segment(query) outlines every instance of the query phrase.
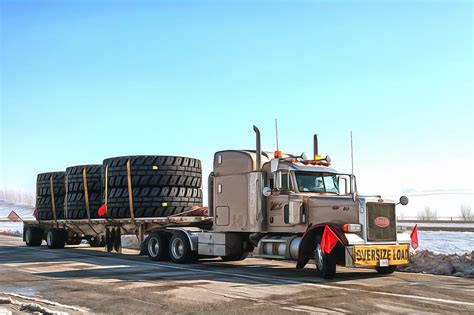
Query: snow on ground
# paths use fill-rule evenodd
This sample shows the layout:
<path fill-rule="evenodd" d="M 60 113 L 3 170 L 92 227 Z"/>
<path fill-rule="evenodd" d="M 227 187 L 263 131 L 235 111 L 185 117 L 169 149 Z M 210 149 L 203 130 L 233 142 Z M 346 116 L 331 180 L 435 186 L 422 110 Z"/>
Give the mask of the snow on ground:
<path fill-rule="evenodd" d="M 417 272 L 442 275 L 451 275 L 467 277 L 474 277 L 474 250 L 470 253 L 456 254 L 444 254 L 434 253 L 428 250 L 423 250 L 421 251 L 416 251 L 412 257 L 410 265 L 403 267 L 399 267 L 399 270 L 410 272 Z"/>
<path fill-rule="evenodd" d="M 431 251 L 435 253 L 447 254 L 462 253 L 471 253 L 474 249 L 474 232 L 458 232 L 436 231 L 418 231 L 419 241 L 419 250 L 427 250 Z"/>

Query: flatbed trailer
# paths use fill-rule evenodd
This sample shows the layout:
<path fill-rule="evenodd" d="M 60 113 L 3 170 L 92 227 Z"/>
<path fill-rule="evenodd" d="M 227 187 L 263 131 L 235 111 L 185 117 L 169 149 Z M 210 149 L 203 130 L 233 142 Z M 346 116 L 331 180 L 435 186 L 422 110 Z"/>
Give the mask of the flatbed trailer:
<path fill-rule="evenodd" d="M 120 251 L 121 245 L 115 235 L 132 235 L 136 236 L 140 244 L 145 244 L 146 236 L 157 232 L 161 232 L 165 230 L 185 230 L 190 232 L 203 231 L 209 230 L 212 226 L 212 217 L 202 216 L 172 216 L 168 217 L 158 217 L 136 218 L 132 221 L 130 218 L 116 219 L 112 218 L 67 220 L 48 220 L 44 221 L 30 220 L 23 221 L 24 227 L 23 240 L 28 244 L 36 244 L 40 245 L 39 238 L 46 240 L 48 247 L 53 248 L 61 248 L 68 244 L 78 244 L 81 240 L 85 239 L 94 247 L 98 247 L 105 246 L 111 250 L 115 247 L 116 251 Z M 59 242 L 55 242 L 55 238 L 60 238 Z M 146 253 L 144 248 L 141 253 Z"/>

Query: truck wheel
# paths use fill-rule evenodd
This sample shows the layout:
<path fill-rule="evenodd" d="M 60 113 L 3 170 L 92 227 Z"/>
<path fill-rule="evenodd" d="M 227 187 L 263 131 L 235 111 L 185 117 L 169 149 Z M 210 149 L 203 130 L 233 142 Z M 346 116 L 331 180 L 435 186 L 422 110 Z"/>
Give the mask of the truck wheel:
<path fill-rule="evenodd" d="M 113 247 L 116 252 L 119 252 L 122 246 L 121 243 L 121 229 L 119 228 L 117 228 L 115 229 Z"/>
<path fill-rule="evenodd" d="M 43 238 L 43 230 L 38 228 L 30 227 L 32 228 L 26 228 L 25 231 L 25 242 L 27 246 L 40 246 L 42 242 Z"/>
<path fill-rule="evenodd" d="M 104 247 L 106 244 L 105 240 L 103 236 L 99 235 L 100 236 L 95 236 L 93 240 L 92 239 L 89 241 L 90 247 Z"/>
<path fill-rule="evenodd" d="M 111 252 L 113 250 L 114 238 L 114 231 L 108 228 L 106 230 L 106 234 L 105 238 L 106 248 L 107 252 Z"/>
<path fill-rule="evenodd" d="M 234 261 L 238 261 L 243 260 L 247 258 L 249 254 L 249 252 L 244 252 L 243 254 L 231 256 L 221 256 L 220 258 L 225 262 Z"/>
<path fill-rule="evenodd" d="M 396 266 L 391 266 L 381 267 L 377 266 L 375 268 L 379 274 L 385 275 L 387 274 L 391 274 L 396 270 Z"/>
<path fill-rule="evenodd" d="M 64 248 L 66 240 L 65 233 L 66 232 L 62 229 L 51 229 L 47 232 L 46 239 L 46 240 L 48 248 L 53 249 L 57 249 Z"/>
<path fill-rule="evenodd" d="M 333 253 L 329 254 L 324 253 L 321 247 L 321 236 L 316 237 L 316 248 L 314 252 L 314 257 L 316 266 L 320 273 L 320 276 L 325 279 L 330 279 L 334 278 L 336 271 L 336 265 L 335 258 Z"/>
<path fill-rule="evenodd" d="M 164 234 L 156 233 L 152 233 L 148 238 L 146 244 L 147 254 L 149 258 L 156 261 L 165 260 L 169 260 L 169 247 L 168 249 L 169 241 L 169 237 L 167 238 Z"/>
<path fill-rule="evenodd" d="M 170 240 L 169 247 L 169 254 L 172 261 L 179 264 L 190 263 L 197 261 L 198 256 L 196 252 L 192 252 L 190 244 L 188 239 L 184 233 L 178 231 L 173 234 Z"/>
<path fill-rule="evenodd" d="M 77 245 L 81 244 L 81 240 L 82 242 L 81 238 L 72 238 L 74 239 L 70 239 L 66 241 L 67 245 Z"/>

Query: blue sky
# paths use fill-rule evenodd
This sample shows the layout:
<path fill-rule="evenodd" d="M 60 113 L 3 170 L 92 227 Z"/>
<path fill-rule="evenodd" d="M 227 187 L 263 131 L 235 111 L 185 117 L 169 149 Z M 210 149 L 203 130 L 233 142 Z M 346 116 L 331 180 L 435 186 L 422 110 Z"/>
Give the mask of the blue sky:
<path fill-rule="evenodd" d="M 1 151 L 0 186 L 34 191 L 35 175 L 40 172 L 61 170 L 70 165 L 101 162 L 105 157 L 133 154 L 172 154 L 194 156 L 203 160 L 206 174 L 210 171 L 213 152 L 230 148 L 250 148 L 254 146 L 253 123 L 261 127 L 264 149 L 275 150 L 274 117 L 279 119 L 281 149 L 291 153 L 312 152 L 312 133 L 319 133 L 321 152 L 332 156 L 335 168 L 350 171 L 349 130 L 354 132 L 355 164 L 360 190 L 367 192 L 397 194 L 404 191 L 435 189 L 472 191 L 473 106 L 472 1 L 436 1 L 128 1 L 1 1 Z"/>

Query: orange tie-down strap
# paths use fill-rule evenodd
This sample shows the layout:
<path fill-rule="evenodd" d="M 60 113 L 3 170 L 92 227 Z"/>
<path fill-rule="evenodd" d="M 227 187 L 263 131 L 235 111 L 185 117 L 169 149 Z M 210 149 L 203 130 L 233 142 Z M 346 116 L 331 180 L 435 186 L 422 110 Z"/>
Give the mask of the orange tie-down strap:
<path fill-rule="evenodd" d="M 134 210 L 133 205 L 133 195 L 132 184 L 130 166 L 130 159 L 128 159 L 127 162 L 126 166 L 127 170 L 127 175 L 128 191 L 129 201 L 130 215 L 132 222 L 132 224 L 135 220 Z"/>
<path fill-rule="evenodd" d="M 91 216 L 90 218 L 89 198 L 87 180 L 86 167 L 83 167 L 82 173 L 84 190 L 85 205 L 86 205 L 87 218 L 90 220 Z"/>
<path fill-rule="evenodd" d="M 50 178 L 50 192 L 52 204 L 53 216 L 54 221 L 57 222 L 56 210 L 55 203 L 54 190 L 53 175 L 51 175 Z"/>

